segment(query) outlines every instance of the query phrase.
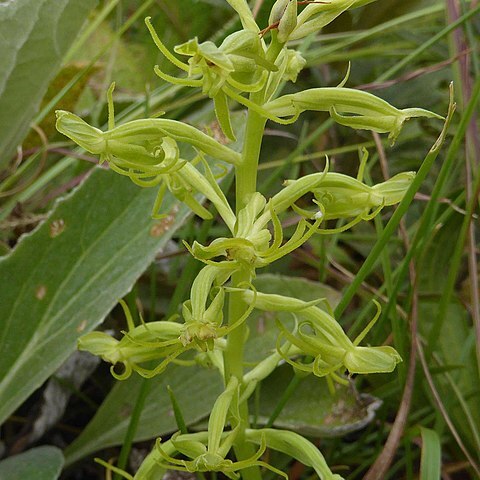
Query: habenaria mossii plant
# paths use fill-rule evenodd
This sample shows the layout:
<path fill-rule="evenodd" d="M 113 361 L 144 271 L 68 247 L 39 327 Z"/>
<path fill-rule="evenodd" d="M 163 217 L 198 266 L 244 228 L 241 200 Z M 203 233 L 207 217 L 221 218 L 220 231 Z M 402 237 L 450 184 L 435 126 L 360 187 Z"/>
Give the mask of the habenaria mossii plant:
<path fill-rule="evenodd" d="M 162 118 L 139 119 L 115 127 L 111 86 L 108 92 L 109 119 L 107 131 L 98 130 L 70 112 L 57 111 L 57 129 L 117 172 L 143 187 L 159 187 L 151 216 L 161 218 L 162 200 L 167 190 L 204 220 L 212 217 L 197 194 L 209 200 L 230 233 L 205 245 L 195 242 L 186 246 L 191 254 L 205 265 L 193 283 L 189 300 L 182 305 L 181 317 L 135 326 L 124 303 L 128 327 L 120 341 L 103 332 L 92 332 L 80 338 L 78 346 L 112 363 L 112 375 L 124 380 L 134 372 L 145 377 L 157 376 L 187 352 L 197 352 L 198 362 L 214 365 L 224 380 L 225 390 L 215 401 L 205 433 L 177 434 L 164 443 L 160 440 L 134 476 L 108 465 L 127 479 L 156 480 L 165 468 L 194 472 L 221 472 L 230 479 L 261 480 L 264 467 L 287 479 L 286 474 L 261 460 L 266 447 L 283 452 L 313 468 L 321 480 L 342 478 L 332 473 L 318 449 L 299 434 L 278 429 L 249 429 L 247 401 L 258 382 L 267 377 L 281 362 L 287 362 L 298 370 L 343 383 L 347 374 L 391 373 L 401 358 L 391 346 L 359 346 L 370 326 L 354 340 L 350 340 L 331 313 L 314 302 L 259 292 L 251 284 L 257 270 L 279 260 L 304 244 L 312 235 L 333 233 L 374 217 L 385 207 L 399 203 L 415 177 L 413 172 L 403 172 L 373 187 L 362 182 L 362 171 L 368 155 L 363 154 L 358 179 L 330 171 L 327 164 L 325 171 L 286 181 L 283 188 L 269 200 L 257 191 L 257 164 L 266 120 L 284 124 L 293 123 L 305 111 L 325 111 L 339 124 L 388 134 L 393 143 L 406 120 L 416 117 L 439 117 L 435 114 L 417 107 L 400 110 L 372 94 L 343 87 L 321 87 L 281 96 L 280 87 L 285 81 L 294 82 L 306 63 L 299 52 L 288 47 L 288 40 L 297 40 L 321 29 L 346 10 L 367 4 L 374 0 L 331 0 L 319 2 L 277 1 L 272 8 L 268 26 L 261 31 L 245 0 L 226 0 L 240 17 L 242 29 L 230 35 L 219 45 L 194 39 L 176 47 L 174 54 L 165 47 L 148 18 L 146 24 L 158 49 L 180 72 L 174 77 L 155 67 L 156 74 L 165 82 L 199 89 L 213 100 L 218 121 L 227 139 L 236 139 L 229 112 L 233 101 L 247 109 L 248 115 L 241 154 L 196 128 L 179 121 Z M 245 321 L 253 310 L 290 312 L 296 321 L 293 330 L 277 319 L 277 350 L 249 370 L 244 367 L 243 351 L 248 332 Z M 231 207 L 204 157 L 209 156 L 234 168 L 236 185 L 236 203 Z M 286 241 L 279 217 L 291 208 L 299 215 L 295 232 Z M 179 144 L 189 145 L 195 150 L 194 160 L 181 158 Z M 324 221 L 339 219 L 345 221 L 339 229 L 327 229 Z M 297 205 L 298 200 L 308 194 L 313 200 L 310 209 Z"/>

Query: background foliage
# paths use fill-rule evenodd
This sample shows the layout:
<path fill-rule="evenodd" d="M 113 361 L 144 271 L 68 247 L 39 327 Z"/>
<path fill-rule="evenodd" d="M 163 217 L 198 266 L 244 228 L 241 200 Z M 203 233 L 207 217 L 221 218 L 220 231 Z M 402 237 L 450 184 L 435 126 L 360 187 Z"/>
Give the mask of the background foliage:
<path fill-rule="evenodd" d="M 141 189 L 93 164 L 96 160 L 75 148 L 53 130 L 54 108 L 72 109 L 100 127 L 106 123 L 105 90 L 115 79 L 117 123 L 166 110 L 167 116 L 200 125 L 211 120 L 210 105 L 198 92 L 162 84 L 153 73 L 153 64 L 170 69 L 153 45 L 142 21 L 149 14 L 169 47 L 192 38 L 220 40 L 234 28 L 235 17 L 223 0 L 142 1 L 138 0 L 83 1 L 79 0 L 0 2 L 0 203 L 0 419 L 2 425 L 0 478 L 15 479 L 33 461 L 42 479 L 103 478 L 102 470 L 90 460 L 93 453 L 107 459 L 117 454 L 116 446 L 123 443 L 141 380 L 134 377 L 115 386 L 104 364 L 89 374 L 84 357 L 72 357 L 77 337 L 104 322 L 101 328 L 124 329 L 123 315 L 112 307 L 126 293 L 128 303 L 150 321 L 176 312 L 199 268 L 188 256 L 180 241 L 207 240 L 222 233 L 209 222 L 198 222 L 169 198 L 170 217 L 160 222 L 148 218 L 154 191 Z M 387 0 L 344 14 L 323 32 L 299 45 L 309 63 L 298 80 L 300 88 L 338 85 L 351 61 L 349 84 L 373 92 L 400 107 L 417 106 L 446 114 L 449 82 L 454 79 L 458 106 L 446 147 L 439 156 L 396 235 L 391 238 L 341 318 L 343 326 L 354 336 L 373 315 L 372 298 L 382 302 L 384 310 L 370 341 L 393 343 L 405 360 L 395 374 L 368 377 L 356 382 L 357 391 L 345 389 L 332 398 L 321 380 L 296 378 L 289 369 L 282 369 L 260 387 L 253 406 L 254 422 L 286 426 L 318 438 L 329 464 L 348 479 L 373 478 L 378 458 L 391 463 L 385 478 L 478 478 L 480 460 L 480 325 L 478 249 L 479 137 L 476 113 L 480 91 L 479 58 L 479 9 L 475 0 Z M 262 192 L 276 192 L 284 179 L 323 169 L 323 156 L 328 154 L 336 170 L 354 174 L 358 166 L 358 147 L 367 147 L 371 153 L 367 173 L 374 182 L 403 170 L 417 170 L 441 128 L 440 123 L 410 122 L 392 149 L 379 136 L 334 125 L 320 114 L 311 114 L 291 128 L 270 125 L 263 147 L 260 180 Z M 359 224 L 351 231 L 328 237 L 314 236 L 309 243 L 258 281 L 289 293 L 328 297 L 334 305 L 353 279 L 391 215 L 391 209 L 374 222 Z M 130 459 L 134 463 L 151 444 L 150 439 L 175 431 L 166 385 L 171 385 L 190 428 L 206 419 L 219 388 L 208 371 L 172 370 L 152 382 L 136 433 L 137 444 Z M 269 348 L 268 317 L 251 326 L 250 353 Z M 313 478 L 309 471 L 279 456 L 276 464 L 289 469 L 291 479 Z M 259 24 L 266 26 L 271 0 L 253 2 Z M 57 386 L 67 408 L 53 404 L 48 392 Z M 70 373 L 57 369 L 69 358 Z M 284 395 L 271 394 L 282 385 Z"/>

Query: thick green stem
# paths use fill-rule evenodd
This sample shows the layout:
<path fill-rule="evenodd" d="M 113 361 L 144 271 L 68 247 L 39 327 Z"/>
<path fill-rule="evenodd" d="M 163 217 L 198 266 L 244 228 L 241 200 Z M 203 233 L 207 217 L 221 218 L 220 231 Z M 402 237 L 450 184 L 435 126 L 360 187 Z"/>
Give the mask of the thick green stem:
<path fill-rule="evenodd" d="M 248 116 L 243 153 L 242 158 L 242 163 L 236 169 L 236 208 L 237 214 L 247 204 L 249 196 L 256 191 L 257 185 L 257 176 L 258 162 L 265 123 L 266 119 L 261 116 L 257 113 L 250 110 Z"/>
<path fill-rule="evenodd" d="M 257 177 L 258 165 L 264 130 L 267 119 L 254 111 L 249 109 L 242 156 L 242 163 L 236 167 L 236 215 L 247 204 L 251 195 L 257 191 Z M 247 332 L 247 327 L 244 323 L 229 334 L 224 355 L 225 375 L 225 385 L 231 376 L 236 376 L 241 383 L 244 373 L 244 348 Z M 248 405 L 246 401 L 239 405 L 239 419 L 232 419 L 232 423 L 241 425 L 241 431 L 235 443 L 235 453 L 239 461 L 251 457 L 255 452 L 254 447 L 244 440 L 245 429 L 249 427 L 249 418 Z M 231 293 L 229 299 L 229 325 L 235 323 L 244 313 L 247 307 L 239 293 Z M 236 272 L 232 277 L 232 286 L 237 287 L 251 282 L 252 278 L 248 271 Z M 241 477 L 250 480 L 261 480 L 261 473 L 259 467 L 252 467 L 245 470 Z M 273 40 L 267 53 L 268 59 L 273 62 L 281 50 L 282 45 Z M 264 89 L 251 95 L 250 100 L 260 105 L 264 102 Z"/>
<path fill-rule="evenodd" d="M 242 164 L 236 168 L 236 208 L 237 214 L 246 204 L 251 194 L 257 191 L 257 169 L 264 128 L 266 120 L 253 111 L 249 111 L 242 158 Z M 247 330 L 245 323 L 231 332 L 228 337 L 227 346 L 224 354 L 225 372 L 225 384 L 231 376 L 236 376 L 241 383 L 244 372 L 244 347 Z M 244 430 L 249 427 L 248 406 L 245 401 L 239 407 L 240 419 L 231 421 L 240 423 L 241 430 L 235 445 L 235 450 L 238 460 L 246 459 L 254 454 L 254 447 L 244 441 Z M 239 293 L 231 293 L 229 300 L 229 325 L 235 323 L 244 313 L 247 306 Z M 248 271 L 236 272 L 232 277 L 232 286 L 237 287 L 252 280 Z M 261 480 L 261 474 L 258 467 L 253 467 L 245 470 L 244 477 L 250 480 Z"/>

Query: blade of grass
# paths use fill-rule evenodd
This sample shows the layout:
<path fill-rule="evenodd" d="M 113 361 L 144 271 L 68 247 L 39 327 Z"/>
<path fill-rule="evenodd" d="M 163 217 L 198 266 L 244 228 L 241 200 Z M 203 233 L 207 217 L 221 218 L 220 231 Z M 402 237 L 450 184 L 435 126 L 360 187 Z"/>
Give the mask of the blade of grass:
<path fill-rule="evenodd" d="M 441 39 L 449 34 L 453 30 L 467 21 L 480 11 L 480 5 L 477 5 L 475 8 L 461 16 L 459 19 L 445 27 L 439 32 L 408 55 L 403 58 L 393 66 L 377 78 L 376 82 L 381 82 L 390 78 L 422 53 L 427 50 Z"/>
<path fill-rule="evenodd" d="M 308 64 L 312 63 L 308 59 L 318 58 L 317 59 L 330 54 L 338 50 L 343 51 L 351 45 L 378 34 L 382 34 L 391 29 L 398 28 L 407 23 L 410 29 L 413 22 L 420 18 L 427 18 L 430 22 L 434 15 L 443 11 L 445 7 L 441 1 L 438 4 L 410 13 L 401 16 L 392 20 L 385 22 L 378 26 L 363 32 L 350 36 L 342 42 L 337 43 L 329 47 L 322 46 L 321 48 L 310 51 L 307 57 Z M 320 37 L 323 41 L 323 37 Z"/>
<path fill-rule="evenodd" d="M 130 27 L 133 23 L 137 21 L 139 17 L 143 15 L 146 10 L 154 3 L 154 0 L 145 0 L 143 4 L 138 8 L 135 11 L 115 34 L 110 41 L 105 44 L 85 67 L 72 78 L 51 100 L 48 104 L 44 106 L 34 119 L 34 123 L 39 123 L 47 116 L 70 89 L 87 73 L 92 69 L 95 64 L 111 47 Z"/>
<path fill-rule="evenodd" d="M 477 475 L 480 477 L 480 468 L 475 461 L 466 448 L 447 411 L 444 406 L 440 395 L 434 383 L 426 360 L 425 355 L 420 339 L 417 339 L 417 350 L 424 374 L 436 403 L 442 415 L 444 420 L 448 427 L 457 444 L 462 451 Z"/>
<path fill-rule="evenodd" d="M 470 120 L 475 111 L 476 106 L 480 97 L 480 77 L 476 82 L 475 86 L 472 92 L 472 96 L 461 118 L 439 173 L 429 200 L 422 216 L 421 222 L 413 239 L 411 247 L 406 253 L 397 275 L 395 275 L 395 286 L 394 291 L 396 296 L 408 271 L 408 265 L 414 255 L 418 257 L 422 255 L 422 250 L 425 245 L 425 240 L 429 235 L 432 230 L 434 223 L 438 224 L 435 220 L 439 206 L 439 201 L 444 187 L 450 176 L 450 173 L 454 167 L 458 152 L 463 142 L 464 136 Z M 387 318 L 391 310 L 395 305 L 393 301 L 389 301 L 383 311 L 384 318 Z"/>
<path fill-rule="evenodd" d="M 463 394 L 462 390 L 458 387 L 453 378 L 451 374 L 447 370 L 442 374 L 446 378 L 451 390 L 455 393 L 456 400 L 462 409 L 465 416 L 467 422 L 473 435 L 474 440 L 476 444 L 477 451 L 480 452 L 480 436 L 479 427 L 474 419 L 470 410 L 466 399 Z M 438 355 L 434 354 L 433 357 L 439 366 L 443 365 Z"/>
<path fill-rule="evenodd" d="M 365 475 L 364 480 L 374 480 L 385 477 L 392 463 L 404 432 L 407 423 L 412 402 L 415 381 L 417 360 L 415 344 L 416 344 L 418 327 L 418 307 L 419 303 L 416 264 L 410 260 L 409 265 L 410 282 L 412 295 L 411 308 L 409 317 L 410 333 L 411 334 L 409 360 L 406 374 L 401 402 L 393 424 L 380 454 Z M 395 318 L 393 322 L 394 333 L 397 335 L 397 340 L 402 340 L 402 348 L 406 337 L 406 333 L 402 332 L 395 312 Z M 409 251 L 410 243 L 402 218 L 398 221 L 405 246 L 405 250 Z M 383 149 L 379 145 L 379 152 L 384 176 L 388 178 L 388 169 Z M 406 457 L 407 477 L 410 469 L 411 462 Z M 387 287 L 387 292 L 394 289 L 391 283 Z M 382 253 L 387 251 L 385 248 Z"/>
<path fill-rule="evenodd" d="M 467 234 L 468 265 L 470 284 L 471 310 L 476 336 L 477 367 L 480 374 L 480 303 L 479 284 L 476 247 L 476 234 L 474 224 L 470 221 Z M 473 188 L 473 169 L 480 164 L 480 141 L 476 116 L 472 116 L 466 133 L 465 150 L 466 197 L 468 201 L 478 196 L 480 190 Z M 460 81 L 464 103 L 467 103 L 471 95 L 472 85 L 472 78 L 470 72 L 470 64 L 473 60 L 474 69 L 477 69 L 475 52 L 471 52 L 467 57 L 462 57 L 455 65 Z M 471 32 L 471 26 L 467 23 L 464 28 L 466 32 L 459 28 L 453 32 L 450 38 L 450 47 L 455 52 L 462 50 L 467 50 L 469 45 L 474 49 L 477 42 L 469 34 L 468 43 L 466 33 Z M 460 13 L 460 8 L 467 9 L 465 2 L 458 6 L 451 0 L 447 0 L 448 21 L 456 20 Z"/>
<path fill-rule="evenodd" d="M 439 436 L 434 430 L 423 427 L 420 427 L 422 442 L 420 469 L 420 480 L 433 480 L 441 478 L 441 445 Z"/>
<path fill-rule="evenodd" d="M 446 134 L 455 109 L 453 101 L 452 87 L 451 90 L 451 97 L 448 114 L 442 130 L 437 140 L 428 153 L 423 162 L 414 180 L 386 226 L 382 236 L 377 241 L 353 281 L 346 290 L 340 302 L 335 310 L 335 317 L 339 318 L 353 297 L 363 281 L 370 272 L 385 246 L 397 228 L 401 220 L 405 214 L 416 193 L 428 174 L 445 140 Z"/>
<path fill-rule="evenodd" d="M 92 34 L 118 4 L 120 0 L 112 0 L 107 4 L 103 8 L 88 25 L 72 46 L 65 56 L 63 60 L 63 64 L 68 63 L 83 46 Z"/>
<path fill-rule="evenodd" d="M 188 431 L 186 423 L 179 404 L 177 400 L 171 387 L 168 384 L 167 388 L 175 418 L 179 431 L 183 434 L 189 433 Z"/>
<path fill-rule="evenodd" d="M 460 229 L 458 233 L 457 239 L 453 253 L 451 256 L 450 266 L 446 284 L 443 290 L 437 314 L 433 322 L 429 336 L 428 351 L 430 353 L 434 351 L 437 343 L 442 326 L 446 319 L 449 305 L 451 301 L 454 292 L 455 284 L 460 268 L 467 236 L 472 219 L 473 213 L 478 201 L 476 196 L 472 196 L 468 202 L 465 215 Z M 478 192 L 480 189 L 480 171 L 477 172 L 473 187 L 473 191 Z M 477 347 L 477 360 L 480 369 L 480 351 Z M 480 333 L 480 325 L 475 324 L 475 328 L 478 336 Z"/>

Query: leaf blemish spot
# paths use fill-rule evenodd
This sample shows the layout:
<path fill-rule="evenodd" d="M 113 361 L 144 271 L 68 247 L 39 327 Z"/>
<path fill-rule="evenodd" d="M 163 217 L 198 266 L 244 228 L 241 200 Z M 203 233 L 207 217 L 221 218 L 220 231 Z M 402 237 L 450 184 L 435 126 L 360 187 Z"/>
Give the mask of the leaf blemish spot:
<path fill-rule="evenodd" d="M 159 237 L 169 230 L 172 226 L 173 225 L 175 220 L 175 216 L 170 214 L 169 214 L 161 221 L 153 225 L 150 230 L 150 236 L 155 237 Z"/>
<path fill-rule="evenodd" d="M 65 227 L 65 222 L 64 220 L 60 218 L 55 220 L 50 223 L 49 228 L 49 234 L 51 238 L 54 238 L 58 236 L 64 231 Z"/>
<path fill-rule="evenodd" d="M 35 296 L 38 300 L 42 300 L 45 298 L 47 291 L 47 289 L 45 285 L 42 285 L 38 286 L 35 292 Z"/>
<path fill-rule="evenodd" d="M 87 325 L 87 321 L 86 320 L 82 320 L 79 325 L 78 325 L 76 329 L 77 333 L 80 333 L 84 331 Z"/>

